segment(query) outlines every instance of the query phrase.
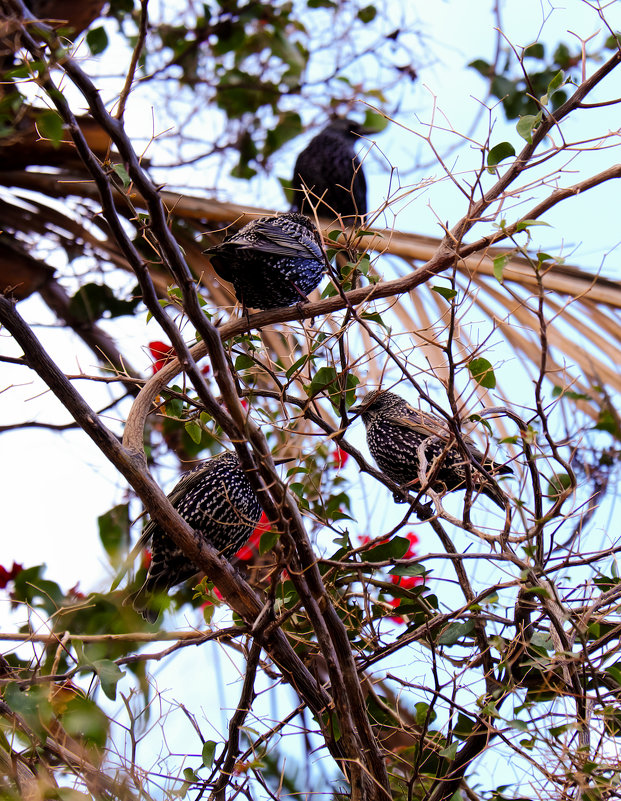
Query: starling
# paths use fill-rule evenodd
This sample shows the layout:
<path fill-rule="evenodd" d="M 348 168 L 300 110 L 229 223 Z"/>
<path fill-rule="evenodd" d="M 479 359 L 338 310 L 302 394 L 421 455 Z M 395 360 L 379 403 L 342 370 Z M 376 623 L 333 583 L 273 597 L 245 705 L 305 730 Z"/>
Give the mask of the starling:
<path fill-rule="evenodd" d="M 321 238 L 315 226 L 308 217 L 297 213 L 286 213 L 277 216 L 263 217 L 249 223 L 237 232 L 229 236 L 220 244 L 206 250 L 211 257 L 211 262 L 217 274 L 234 285 L 237 298 L 245 308 L 269 309 L 293 305 L 298 302 L 307 300 L 306 295 L 318 285 L 324 272 L 326 263 Z"/>
<path fill-rule="evenodd" d="M 204 462 L 185 474 L 168 496 L 173 506 L 195 531 L 198 535 L 206 540 L 224 556 L 230 558 L 244 545 L 256 527 L 263 511 L 257 498 L 235 454 L 226 452 Z M 159 613 L 158 609 L 150 606 L 150 595 L 165 591 L 195 575 L 199 570 L 154 521 L 150 521 L 145 528 L 136 547 L 141 549 L 150 544 L 152 558 L 146 578 L 141 588 L 126 600 L 149 622 L 155 622 Z"/>
<path fill-rule="evenodd" d="M 358 406 L 352 408 L 349 412 L 359 412 L 366 429 L 369 450 L 383 473 L 398 484 L 406 486 L 419 484 L 419 448 L 425 441 L 424 452 L 427 462 L 427 472 L 434 471 L 432 490 L 436 492 L 449 492 L 466 488 L 466 460 L 446 422 L 437 416 L 415 409 L 404 399 L 392 392 L 375 390 L 367 394 Z M 473 488 L 486 495 L 504 510 L 506 506 L 506 500 L 497 483 L 472 466 L 470 472 Z M 495 463 L 479 451 L 469 437 L 462 436 L 467 452 L 489 473 L 512 474 L 512 469 L 506 465 Z M 434 461 L 439 456 L 442 460 L 436 471 Z M 401 502 L 401 498 L 395 494 L 395 502 Z"/>
<path fill-rule="evenodd" d="M 358 218 L 362 223 L 367 213 L 367 190 L 365 176 L 360 162 L 353 147 L 365 131 L 363 127 L 348 119 L 338 119 L 331 123 L 309 143 L 296 160 L 292 182 L 294 194 L 293 210 L 313 215 L 315 206 L 319 216 L 332 218 L 337 214 L 351 224 Z"/>

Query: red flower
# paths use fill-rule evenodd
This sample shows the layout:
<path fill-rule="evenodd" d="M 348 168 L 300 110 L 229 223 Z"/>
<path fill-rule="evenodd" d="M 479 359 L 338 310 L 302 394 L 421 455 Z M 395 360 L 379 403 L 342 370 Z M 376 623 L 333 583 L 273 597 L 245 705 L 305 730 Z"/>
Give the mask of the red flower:
<path fill-rule="evenodd" d="M 82 600 L 86 598 L 86 595 L 79 590 L 79 581 L 74 586 L 67 591 L 67 595 L 77 600 Z"/>
<path fill-rule="evenodd" d="M 413 587 L 423 583 L 425 578 L 422 576 L 401 576 L 392 574 L 391 577 L 391 582 L 399 586 L 404 589 L 410 589 Z"/>
<path fill-rule="evenodd" d="M 4 567 L 0 565 L 0 589 L 5 589 L 8 583 L 13 580 L 21 573 L 24 568 L 22 564 L 16 564 L 14 561 L 12 567 L 8 572 Z"/>
<path fill-rule="evenodd" d="M 250 561 L 256 553 L 258 554 L 259 545 L 262 534 L 270 530 L 270 524 L 265 512 L 262 512 L 261 517 L 255 529 L 246 544 L 240 548 L 236 555 L 241 561 Z"/>
<path fill-rule="evenodd" d="M 333 461 L 336 468 L 344 467 L 349 457 L 348 453 L 339 447 L 337 447 L 334 453 Z"/>
<path fill-rule="evenodd" d="M 174 348 L 160 341 L 154 341 L 149 343 L 149 349 L 154 360 L 152 367 L 153 374 L 159 372 L 169 360 L 169 359 L 175 355 Z"/>
<path fill-rule="evenodd" d="M 362 546 L 368 544 L 373 540 L 370 536 L 366 535 L 358 535 L 358 539 Z M 376 543 L 374 541 L 374 546 L 384 544 L 388 542 L 390 538 L 385 538 Z"/>
<path fill-rule="evenodd" d="M 424 583 L 424 576 L 401 576 L 392 574 L 390 577 L 392 583 L 403 589 L 410 589 L 416 586 Z M 405 599 L 401 598 L 393 598 L 389 600 L 390 605 L 397 609 Z M 391 616 L 390 619 L 398 623 L 405 623 L 404 618 L 400 616 Z"/>

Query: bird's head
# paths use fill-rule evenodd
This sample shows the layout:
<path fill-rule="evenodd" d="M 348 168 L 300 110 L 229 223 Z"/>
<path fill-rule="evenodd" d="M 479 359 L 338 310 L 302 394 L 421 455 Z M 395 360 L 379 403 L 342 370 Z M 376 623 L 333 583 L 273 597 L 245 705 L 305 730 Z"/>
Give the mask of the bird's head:
<path fill-rule="evenodd" d="M 356 141 L 362 137 L 373 133 L 377 133 L 377 129 L 367 128 L 362 124 L 348 118 L 334 118 L 322 133 L 333 133 L 350 139 Z"/>
<path fill-rule="evenodd" d="M 367 393 L 358 404 L 349 409 L 349 414 L 361 417 L 366 427 L 373 422 L 378 415 L 382 415 L 386 413 L 401 413 L 410 406 L 405 400 L 393 392 L 377 389 Z"/>

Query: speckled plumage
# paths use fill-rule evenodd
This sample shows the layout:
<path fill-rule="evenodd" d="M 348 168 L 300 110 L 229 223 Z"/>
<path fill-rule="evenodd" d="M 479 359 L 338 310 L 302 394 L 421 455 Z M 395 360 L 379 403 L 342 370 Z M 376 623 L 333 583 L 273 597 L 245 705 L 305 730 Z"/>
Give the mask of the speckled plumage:
<path fill-rule="evenodd" d="M 419 447 L 426 441 L 424 451 L 427 462 L 427 474 L 433 469 L 434 459 L 445 452 L 431 488 L 437 492 L 449 492 L 466 488 L 465 460 L 445 420 L 434 415 L 417 410 L 395 393 L 376 390 L 367 394 L 353 411 L 359 411 L 366 429 L 369 450 L 383 473 L 400 485 L 412 484 L 414 492 L 419 486 Z M 496 481 L 484 477 L 472 464 L 470 473 L 474 490 L 485 494 L 502 509 L 506 509 L 506 500 Z M 497 464 L 482 454 L 469 437 L 464 435 L 463 440 L 467 449 L 474 459 L 490 473 L 509 474 L 513 472 L 507 465 Z"/>
<path fill-rule="evenodd" d="M 292 182 L 294 193 L 293 209 L 313 215 L 315 205 L 319 216 L 330 218 L 340 215 L 344 218 L 358 218 L 363 221 L 367 213 L 367 192 L 366 181 L 360 161 L 353 149 L 364 129 L 352 120 L 340 119 L 331 123 L 313 139 L 296 160 Z M 308 191 L 309 200 L 305 193 L 303 187 Z M 352 219 L 344 219 L 351 224 Z"/>
<path fill-rule="evenodd" d="M 262 511 L 260 504 L 236 456 L 228 451 L 204 462 L 185 474 L 168 496 L 173 506 L 197 533 L 215 547 L 223 556 L 230 558 L 244 545 L 257 525 Z M 158 612 L 149 606 L 150 596 L 155 593 L 165 591 L 193 576 L 199 570 L 185 556 L 172 540 L 154 521 L 149 521 L 141 536 L 139 546 L 146 547 L 150 542 L 151 562 L 144 584 L 131 598 L 134 608 L 152 623 L 157 619 Z"/>
<path fill-rule="evenodd" d="M 246 307 L 268 309 L 289 306 L 305 300 L 307 294 L 319 284 L 325 269 L 325 259 L 320 236 L 315 226 L 308 217 L 294 212 L 253 220 L 237 232 L 229 236 L 220 244 L 204 251 L 211 255 L 211 262 L 217 274 L 234 285 L 237 298 Z"/>

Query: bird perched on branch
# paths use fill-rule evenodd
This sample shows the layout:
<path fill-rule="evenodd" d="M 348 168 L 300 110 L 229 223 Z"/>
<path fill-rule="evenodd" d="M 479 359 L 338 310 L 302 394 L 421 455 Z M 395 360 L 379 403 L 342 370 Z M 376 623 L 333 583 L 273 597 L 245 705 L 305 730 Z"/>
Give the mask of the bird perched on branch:
<path fill-rule="evenodd" d="M 184 475 L 168 496 L 173 506 L 202 539 L 208 542 L 225 557 L 230 558 L 246 543 L 261 518 L 262 509 L 246 475 L 242 470 L 236 455 L 226 452 L 202 463 Z M 193 576 L 199 571 L 155 521 L 150 521 L 145 528 L 132 555 L 150 544 L 151 561 L 143 586 L 126 599 L 148 622 L 155 622 L 160 611 L 151 604 L 151 595 L 163 592 Z"/>
<path fill-rule="evenodd" d="M 376 390 L 367 394 L 358 405 L 350 409 L 350 413 L 359 413 L 365 425 L 369 450 L 383 473 L 397 483 L 415 491 L 421 488 L 419 472 L 420 462 L 419 452 L 422 445 L 427 465 L 425 472 L 429 477 L 431 489 L 436 492 L 449 492 L 467 488 L 466 464 L 470 464 L 470 475 L 473 489 L 484 494 L 501 508 L 506 510 L 506 499 L 494 478 L 486 476 L 476 467 L 476 463 L 492 474 L 513 474 L 512 469 L 506 465 L 496 463 L 479 451 L 469 437 L 461 436 L 470 460 L 463 453 L 446 421 L 434 415 L 415 409 L 404 399 L 392 392 Z M 395 495 L 395 502 L 402 502 L 399 496 Z"/>
<path fill-rule="evenodd" d="M 320 132 L 299 155 L 295 163 L 292 185 L 294 195 L 293 210 L 312 215 L 316 206 L 318 216 L 330 218 L 340 215 L 347 224 L 354 224 L 356 218 L 363 223 L 367 213 L 367 189 L 365 176 L 354 147 L 366 130 L 360 125 L 348 119 L 336 119 Z"/>
<path fill-rule="evenodd" d="M 315 226 L 308 217 L 297 213 L 286 213 L 280 215 L 260 218 L 252 221 L 217 245 L 206 250 L 216 273 L 223 279 L 232 283 L 238 299 L 245 308 L 269 309 L 293 305 L 298 302 L 307 300 L 307 294 L 315 288 L 321 280 L 326 264 L 321 238 Z"/>

